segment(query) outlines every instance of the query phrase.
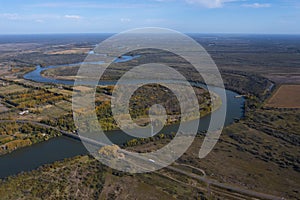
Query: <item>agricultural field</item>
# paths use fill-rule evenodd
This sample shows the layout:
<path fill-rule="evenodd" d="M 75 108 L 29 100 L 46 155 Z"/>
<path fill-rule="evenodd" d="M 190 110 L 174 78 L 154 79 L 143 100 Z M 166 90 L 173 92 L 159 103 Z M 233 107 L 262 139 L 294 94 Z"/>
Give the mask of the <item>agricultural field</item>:
<path fill-rule="evenodd" d="M 71 97 L 73 93 L 71 90 L 69 90 L 61 88 L 54 87 L 47 90 L 54 93 L 62 94 L 62 95 Z"/>
<path fill-rule="evenodd" d="M 280 108 L 300 108 L 300 85 L 281 85 L 280 87 L 273 95 L 268 101 L 265 106 L 269 107 Z"/>
<path fill-rule="evenodd" d="M 46 52 L 45 54 L 52 55 L 56 55 L 71 54 L 86 54 L 93 49 L 89 48 L 71 48 L 73 49 L 61 50 L 55 50 Z"/>
<path fill-rule="evenodd" d="M 26 82 L 21 82 L 17 81 L 2 81 L 5 83 L 5 87 L 0 86 L 0 120 L 18 120 L 33 121 L 38 122 L 42 120 L 48 120 L 57 119 L 64 116 L 70 114 L 72 105 L 70 99 L 72 96 L 72 91 L 68 89 L 50 86 L 42 88 L 35 84 L 31 85 Z"/>
<path fill-rule="evenodd" d="M 28 88 L 26 88 L 20 85 L 12 84 L 8 84 L 10 85 L 0 85 L 0 95 L 4 97 L 11 94 L 16 93 L 20 93 L 29 91 L 28 90 Z"/>
<path fill-rule="evenodd" d="M 49 92 L 50 91 L 42 90 L 28 89 L 28 90 L 21 92 L 12 92 L 8 94 L 8 93 L 5 95 L 0 93 L 1 94 L 4 101 L 14 106 L 19 109 L 25 109 L 39 107 L 37 106 L 48 104 L 52 104 L 65 98 L 64 97 L 63 95 Z"/>
<path fill-rule="evenodd" d="M 200 160 L 198 155 L 205 133 L 200 131 L 189 150 L 172 166 L 179 165 L 183 171 L 195 173 L 194 168 L 201 169 L 204 173 L 198 171 L 199 176 L 206 174 L 206 178 L 231 186 L 272 195 L 286 199 L 299 199 L 300 161 L 299 156 L 300 136 L 299 132 L 300 126 L 300 90 L 299 79 L 300 75 L 299 44 L 296 40 L 286 40 L 271 36 L 259 38 L 244 36 L 219 36 L 208 38 L 200 35 L 195 37 L 212 56 L 219 68 L 226 88 L 241 94 L 246 100 L 244 117 L 224 128 L 221 137 L 212 152 L 205 158 Z M 31 124 L 21 124 L 10 122 L 6 119 L 38 122 L 69 132 L 76 132 L 71 107 L 72 90 L 83 93 L 88 92 L 90 88 L 85 86 L 74 87 L 34 82 L 23 79 L 23 74 L 37 65 L 46 66 L 65 65 L 82 62 L 88 52 L 96 42 L 87 42 L 80 44 L 68 43 L 65 38 L 63 44 L 52 43 L 19 45 L 0 45 L 0 63 L 7 67 L 4 71 L 0 68 L 0 119 L 4 119 L 0 127 L 0 154 L 5 154 L 20 148 L 58 136 L 58 132 Z M 25 172 L 0 180 L 0 199 L 150 199 L 220 199 L 249 199 L 252 197 L 242 196 L 234 198 L 240 194 L 230 190 L 224 190 L 186 176 L 163 169 L 156 172 L 132 175 L 116 171 L 104 166 L 89 156 L 79 156 L 46 165 L 30 172 Z M 137 124 L 145 125 L 149 122 L 148 115 L 149 107 L 155 103 L 161 103 L 170 115 L 177 115 L 176 99 L 160 86 L 148 85 L 137 90 L 130 100 L 130 113 Z M 158 60 L 168 64 L 183 74 L 190 81 L 202 81 L 201 77 L 182 59 L 174 59 L 174 55 L 163 51 L 145 50 L 131 53 L 140 57 L 131 61 L 112 64 L 103 77 L 103 81 L 117 79 L 133 66 L 146 63 L 152 60 Z M 118 129 L 110 110 L 110 100 L 113 87 L 97 87 L 95 98 L 96 113 L 103 130 Z M 131 151 L 144 152 L 154 151 L 168 144 L 174 135 L 157 134 L 159 135 L 145 139 L 135 139 L 127 142 L 121 147 Z M 79 67 L 62 67 L 45 71 L 41 74 L 47 77 L 73 80 Z M 206 92 L 198 89 L 199 103 L 202 107 L 202 112 L 209 113 L 211 108 Z M 23 110 L 29 110 L 29 114 L 19 115 Z M 178 121 L 171 119 L 167 119 L 170 124 Z M 9 73 L 9 77 L 1 73 Z M 150 95 L 145 96 L 143 91 Z"/>
<path fill-rule="evenodd" d="M 37 110 L 39 114 L 38 116 L 40 120 L 45 119 L 52 119 L 50 118 L 61 116 L 67 114 L 65 113 L 70 113 L 71 111 L 72 104 L 70 102 L 63 100 L 51 105 L 52 104 L 48 104 L 44 106 L 38 108 Z"/>

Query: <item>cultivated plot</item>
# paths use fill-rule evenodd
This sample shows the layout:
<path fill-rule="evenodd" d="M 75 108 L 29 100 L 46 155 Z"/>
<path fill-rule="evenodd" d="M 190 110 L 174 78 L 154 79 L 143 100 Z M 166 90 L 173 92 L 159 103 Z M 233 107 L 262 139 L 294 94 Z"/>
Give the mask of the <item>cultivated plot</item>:
<path fill-rule="evenodd" d="M 267 107 L 284 108 L 300 108 L 300 85 L 282 85 L 274 94 L 268 101 L 266 105 Z"/>

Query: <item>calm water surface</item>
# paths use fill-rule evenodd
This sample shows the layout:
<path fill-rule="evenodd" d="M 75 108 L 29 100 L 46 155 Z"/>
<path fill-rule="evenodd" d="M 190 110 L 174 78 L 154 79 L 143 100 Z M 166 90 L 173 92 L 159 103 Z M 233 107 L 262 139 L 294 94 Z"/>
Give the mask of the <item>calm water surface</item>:
<path fill-rule="evenodd" d="M 2 178 L 22 172 L 35 169 L 44 164 L 50 163 L 79 155 L 83 155 L 88 153 L 82 143 L 73 139 L 62 136 L 47 141 L 17 150 L 9 154 L 0 157 L 0 178 Z M 243 116 L 244 110 L 244 98 L 235 98 L 238 94 L 230 90 L 226 90 L 226 97 L 221 97 L 222 99 L 227 98 L 227 110 L 225 126 L 234 122 L 234 120 L 239 119 Z M 73 84 L 73 81 L 56 80 L 44 78 L 39 74 L 45 69 L 38 66 L 36 70 L 25 75 L 25 78 L 39 82 L 67 84 Z M 122 144 L 131 139 L 132 137 L 123 133 L 121 130 L 107 132 L 107 136 L 116 144 Z M 207 130 L 210 120 L 210 114 L 200 119 L 199 131 Z M 173 132 L 177 132 L 178 125 L 165 126 L 161 132 L 168 134 Z M 224 103 L 215 113 L 220 116 L 223 112 L 225 108 Z M 221 89 L 216 87 L 212 87 L 213 91 L 218 94 L 220 94 Z M 128 57 L 127 56 L 125 59 L 127 61 L 133 58 Z M 49 66 L 48 68 L 53 68 L 59 66 Z"/>

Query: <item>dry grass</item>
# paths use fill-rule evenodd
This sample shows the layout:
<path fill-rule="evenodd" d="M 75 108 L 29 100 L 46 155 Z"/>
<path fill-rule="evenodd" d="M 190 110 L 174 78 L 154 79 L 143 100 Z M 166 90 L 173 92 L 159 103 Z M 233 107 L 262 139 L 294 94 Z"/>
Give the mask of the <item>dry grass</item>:
<path fill-rule="evenodd" d="M 76 86 L 72 89 L 74 89 L 74 91 L 83 92 L 89 92 L 92 88 L 91 87 L 81 86 Z"/>
<path fill-rule="evenodd" d="M 62 89 L 58 88 L 50 88 L 52 89 L 47 89 L 51 92 L 61 94 L 67 96 L 72 96 L 73 92 L 69 90 Z"/>
<path fill-rule="evenodd" d="M 3 96 L 17 92 L 24 92 L 28 90 L 28 89 L 22 86 L 13 84 L 12 85 L 4 86 L 0 86 L 0 94 L 5 95 Z"/>
<path fill-rule="evenodd" d="M 47 105 L 41 108 L 40 107 L 41 114 L 38 116 L 42 119 L 53 118 L 61 116 L 66 114 L 71 111 L 72 107 L 71 109 L 72 104 L 69 102 L 65 101 L 61 101 L 53 105 Z"/>
<path fill-rule="evenodd" d="M 284 108 L 300 108 L 300 85 L 282 85 L 274 94 L 268 101 L 266 104 L 267 107 Z"/>
<path fill-rule="evenodd" d="M 7 107 L 0 103 L 0 112 L 4 112 L 9 110 Z"/>
<path fill-rule="evenodd" d="M 277 83 L 284 84 L 300 84 L 300 74 L 298 73 L 271 73 L 269 74 L 263 75 L 267 78 Z"/>
<path fill-rule="evenodd" d="M 46 53 L 50 55 L 57 54 L 55 55 L 70 54 L 85 54 L 91 50 L 90 48 L 76 48 L 67 50 L 61 50 L 48 52 Z"/>

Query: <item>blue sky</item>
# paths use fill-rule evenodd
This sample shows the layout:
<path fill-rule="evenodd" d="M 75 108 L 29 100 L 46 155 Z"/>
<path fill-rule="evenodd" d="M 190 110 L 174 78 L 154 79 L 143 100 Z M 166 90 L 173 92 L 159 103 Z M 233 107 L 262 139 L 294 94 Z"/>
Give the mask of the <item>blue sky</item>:
<path fill-rule="evenodd" d="M 71 1 L 61 0 L 44 1 L 36 0 L 0 0 L 0 34 L 55 33 L 113 33 L 123 31 L 128 29 L 146 27 L 161 27 L 168 28 L 187 33 L 259 33 L 266 34 L 270 33 L 283 34 L 300 34 L 300 0 L 126 0 L 75 0 Z"/>

